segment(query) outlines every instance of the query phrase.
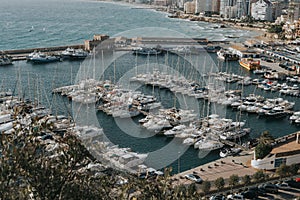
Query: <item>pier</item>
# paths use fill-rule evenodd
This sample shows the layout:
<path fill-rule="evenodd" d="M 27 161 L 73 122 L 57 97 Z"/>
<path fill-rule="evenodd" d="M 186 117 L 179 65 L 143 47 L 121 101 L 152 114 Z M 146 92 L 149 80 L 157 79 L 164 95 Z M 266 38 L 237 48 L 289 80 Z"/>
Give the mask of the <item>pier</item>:
<path fill-rule="evenodd" d="M 88 51 L 92 51 L 93 48 L 98 46 L 100 43 L 105 41 L 104 45 L 102 45 L 106 47 L 108 44 L 109 49 L 116 51 L 131 51 L 137 47 L 142 46 L 160 46 L 159 48 L 163 51 L 168 51 L 169 47 L 184 46 L 199 46 L 200 49 L 202 46 L 204 51 L 207 46 L 219 46 L 228 43 L 227 41 L 210 41 L 205 38 L 179 38 L 173 37 L 175 38 L 167 37 L 142 37 L 128 38 L 122 37 L 114 38 L 110 38 L 106 35 L 100 35 L 98 34 L 94 36 L 93 40 L 88 40 L 84 41 L 84 44 L 77 44 L 60 46 L 46 47 L 39 47 L 35 48 L 21 49 L 3 50 L 3 53 L 11 56 L 13 61 L 26 60 L 26 56 L 31 53 L 35 51 L 42 52 L 54 55 L 58 54 L 62 51 L 68 48 L 81 49 Z"/>
<path fill-rule="evenodd" d="M 26 60 L 26 56 L 31 53 L 35 51 L 46 52 L 44 53 L 54 54 L 58 54 L 59 52 L 64 50 L 68 48 L 68 47 L 76 49 L 80 48 L 84 48 L 84 45 L 78 44 L 76 45 L 68 45 L 62 46 L 46 47 L 42 47 L 34 48 L 22 49 L 8 50 L 2 51 L 6 54 L 12 57 L 13 61 L 22 60 Z"/>

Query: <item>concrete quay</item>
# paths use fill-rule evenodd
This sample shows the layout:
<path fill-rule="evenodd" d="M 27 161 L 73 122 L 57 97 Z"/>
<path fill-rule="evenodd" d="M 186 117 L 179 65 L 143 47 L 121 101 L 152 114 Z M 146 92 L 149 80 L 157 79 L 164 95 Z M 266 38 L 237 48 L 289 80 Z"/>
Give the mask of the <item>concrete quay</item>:
<path fill-rule="evenodd" d="M 249 175 L 253 175 L 257 170 L 251 167 L 250 162 L 253 157 L 253 152 L 243 152 L 238 156 L 230 156 L 223 158 L 221 158 L 217 160 L 197 167 L 183 172 L 178 174 L 174 175 L 175 180 L 178 180 L 180 184 L 189 184 L 192 182 L 191 181 L 184 178 L 185 174 L 194 174 L 192 173 L 199 175 L 203 180 L 212 181 L 216 180 L 217 178 L 222 177 L 225 179 L 229 179 L 229 178 L 232 174 L 236 174 L 239 176 Z"/>
<path fill-rule="evenodd" d="M 225 157 L 197 167 L 191 169 L 177 174 L 172 177 L 175 184 L 182 184 L 186 185 L 192 183 L 192 181 L 186 179 L 184 176 L 188 174 L 196 174 L 200 176 L 203 180 L 208 181 L 215 181 L 216 179 L 221 177 L 225 179 L 225 181 L 228 180 L 231 175 L 235 174 L 241 177 L 248 175 L 250 176 L 256 173 L 259 170 L 254 168 L 251 165 L 251 161 L 254 157 L 254 148 L 247 151 L 243 151 L 238 155 Z M 293 133 L 275 139 L 272 153 L 276 152 L 276 153 L 280 152 L 293 151 L 299 149 L 299 144 L 295 142 L 297 135 L 300 135 L 300 131 Z M 274 172 L 270 171 L 265 171 L 270 174 L 274 174 Z"/>
<path fill-rule="evenodd" d="M 56 54 L 68 48 L 68 47 L 77 49 L 78 48 L 84 48 L 84 45 L 83 45 L 77 44 L 79 45 L 70 45 L 51 47 L 44 47 L 34 48 L 22 49 L 8 50 L 4 50 L 3 52 L 8 55 L 12 57 L 13 61 L 20 60 L 26 60 L 26 56 L 31 53 L 35 51 L 38 51 L 47 53 L 52 54 Z"/>

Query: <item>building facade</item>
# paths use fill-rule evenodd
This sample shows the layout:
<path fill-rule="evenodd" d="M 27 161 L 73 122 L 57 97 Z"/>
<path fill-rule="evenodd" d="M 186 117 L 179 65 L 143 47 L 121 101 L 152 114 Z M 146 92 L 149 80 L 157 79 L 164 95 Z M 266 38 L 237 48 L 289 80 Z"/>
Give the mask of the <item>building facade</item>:
<path fill-rule="evenodd" d="M 300 16 L 300 2 L 296 0 L 291 0 L 289 4 L 287 12 L 288 16 L 288 22 L 294 23 L 292 22 L 299 20 Z"/>
<path fill-rule="evenodd" d="M 208 0 L 195 0 L 195 12 L 196 14 L 203 13 L 204 13 L 204 12 L 206 9 L 206 1 Z"/>
<path fill-rule="evenodd" d="M 194 1 L 192 2 L 188 2 L 184 3 L 184 13 L 187 14 L 194 14 L 195 12 L 195 2 Z"/>
<path fill-rule="evenodd" d="M 300 132 L 297 132 L 293 137 L 291 142 L 287 142 L 273 149 L 269 155 L 262 159 L 256 159 L 255 154 L 253 160 L 251 160 L 251 166 L 257 169 L 269 170 L 273 170 L 279 167 L 283 164 L 287 165 L 298 164 L 300 163 Z"/>
<path fill-rule="evenodd" d="M 251 14 L 254 19 L 258 20 L 271 21 L 273 20 L 272 13 L 273 13 L 272 6 L 271 2 L 270 2 L 267 0 L 260 0 L 252 4 L 251 7 Z"/>
<path fill-rule="evenodd" d="M 220 11 L 220 0 L 212 0 L 212 12 L 214 13 L 218 13 L 219 15 Z"/>

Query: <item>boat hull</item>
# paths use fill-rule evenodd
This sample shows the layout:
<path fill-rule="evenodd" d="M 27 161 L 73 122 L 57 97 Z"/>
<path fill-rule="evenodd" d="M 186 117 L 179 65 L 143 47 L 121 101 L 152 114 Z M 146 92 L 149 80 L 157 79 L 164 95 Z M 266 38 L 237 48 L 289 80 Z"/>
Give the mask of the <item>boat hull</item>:
<path fill-rule="evenodd" d="M 261 69 L 260 63 L 259 61 L 255 61 L 246 59 L 241 59 L 239 62 L 239 64 L 243 67 L 248 70 L 256 70 Z"/>

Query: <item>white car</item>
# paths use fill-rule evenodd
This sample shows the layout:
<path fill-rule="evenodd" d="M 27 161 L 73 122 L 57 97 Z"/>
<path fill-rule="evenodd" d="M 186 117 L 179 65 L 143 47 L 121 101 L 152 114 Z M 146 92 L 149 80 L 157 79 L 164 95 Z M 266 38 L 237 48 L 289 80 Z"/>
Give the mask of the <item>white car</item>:
<path fill-rule="evenodd" d="M 277 183 L 276 185 L 278 189 L 290 189 L 291 187 L 287 184 L 289 183 L 283 182 L 281 183 Z"/>
<path fill-rule="evenodd" d="M 230 200 L 244 200 L 244 199 L 243 195 L 239 194 L 231 194 L 227 196 L 227 199 Z"/>
<path fill-rule="evenodd" d="M 195 181 L 197 183 L 202 183 L 203 181 L 202 180 L 198 175 L 194 174 L 189 174 L 185 175 L 185 178 L 191 180 L 191 181 Z"/>

